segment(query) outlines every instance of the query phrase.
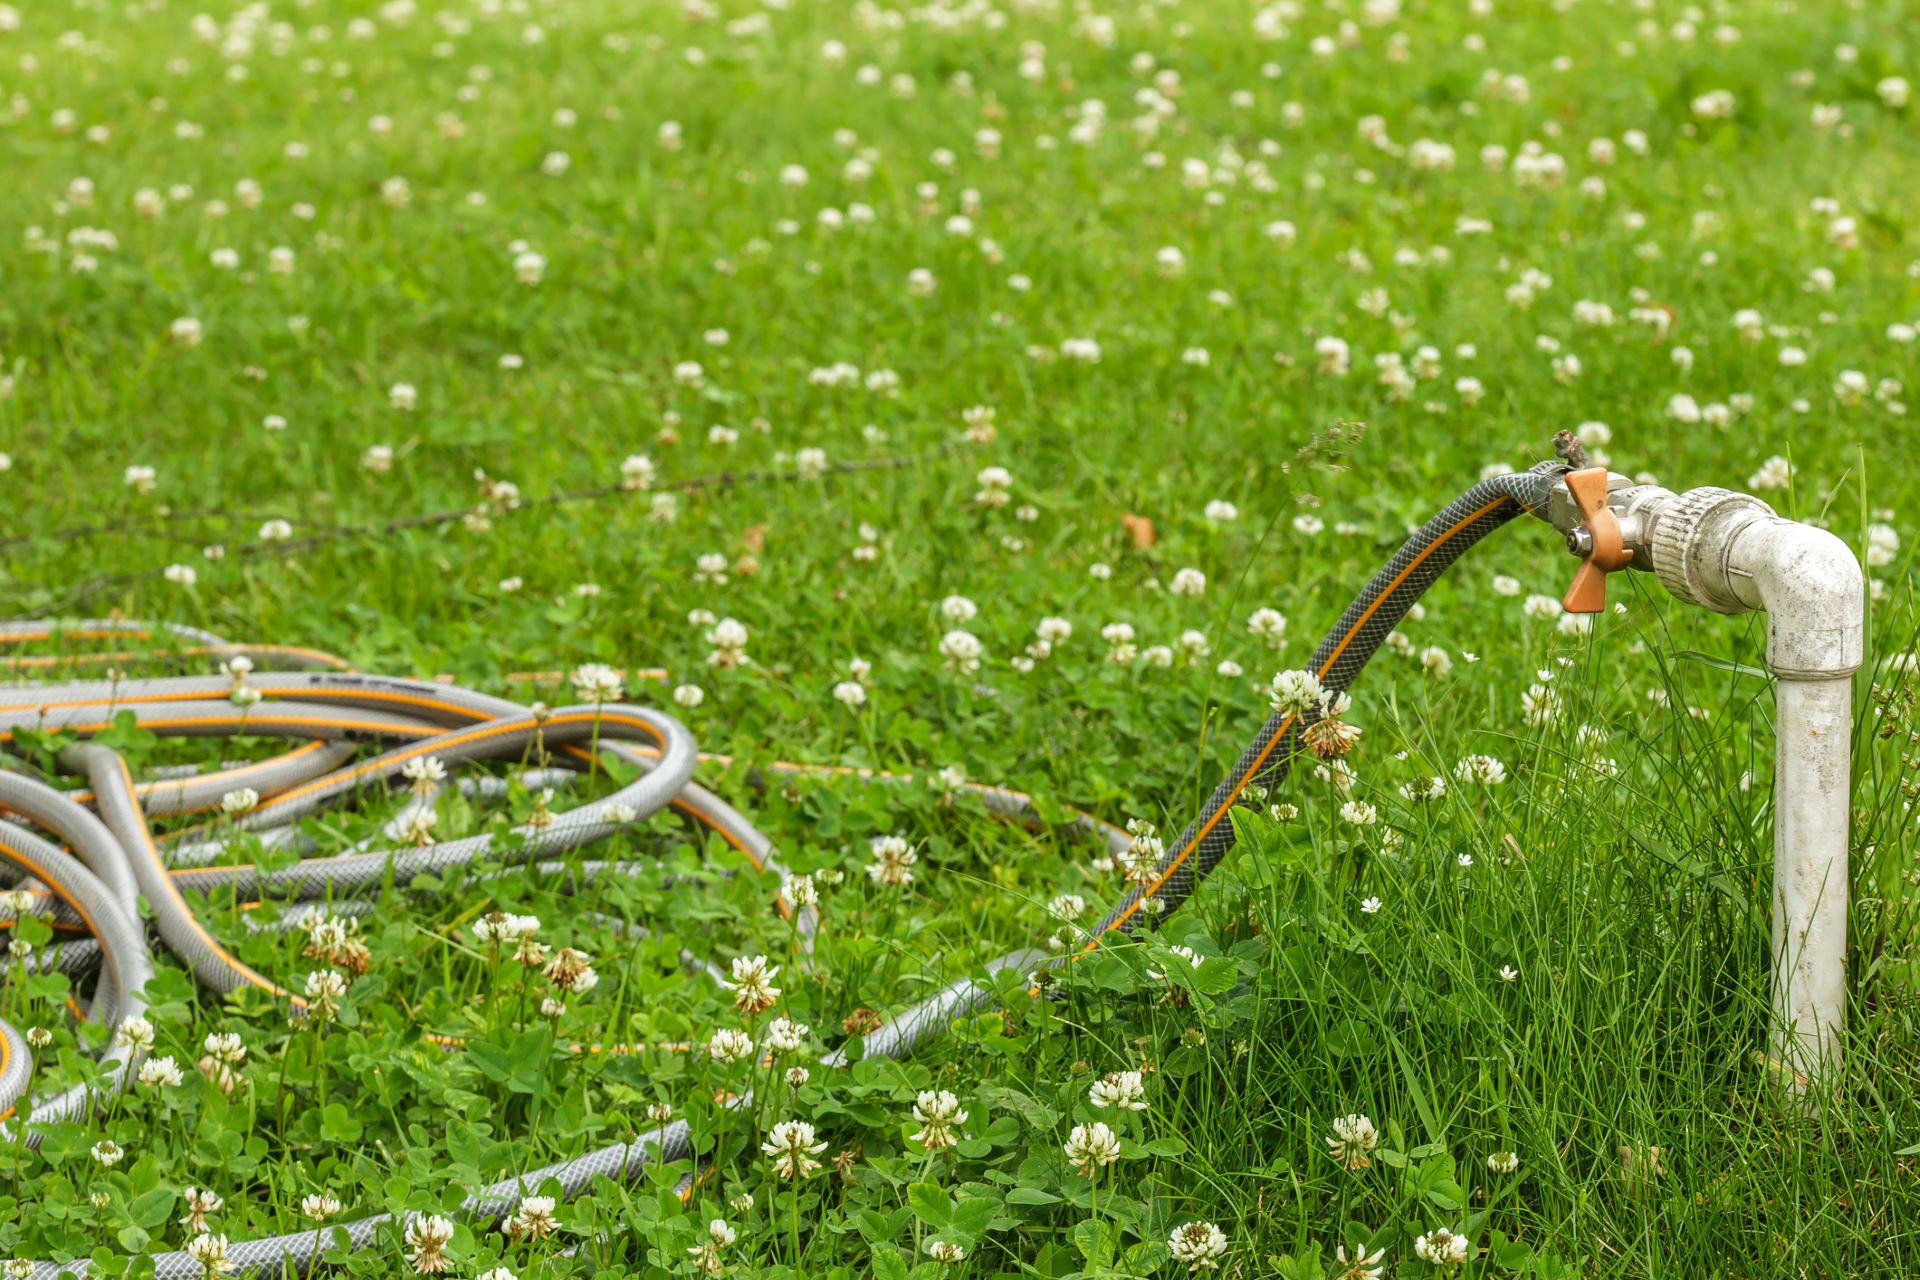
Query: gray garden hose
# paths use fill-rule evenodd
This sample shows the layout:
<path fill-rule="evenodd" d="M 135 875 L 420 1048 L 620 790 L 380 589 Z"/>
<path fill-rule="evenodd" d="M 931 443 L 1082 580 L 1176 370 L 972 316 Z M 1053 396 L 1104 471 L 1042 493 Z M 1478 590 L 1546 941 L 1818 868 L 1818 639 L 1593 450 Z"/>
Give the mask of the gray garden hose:
<path fill-rule="evenodd" d="M 323 670 L 250 674 L 259 702 L 236 706 L 229 676 L 71 681 L 0 693 L 0 737 L 23 725 L 88 737 L 127 712 L 137 726 L 163 736 L 274 735 L 303 743 L 282 756 L 204 774 L 137 784 L 117 752 L 86 741 L 62 750 L 60 764 L 86 777 L 91 790 L 77 794 L 99 817 L 66 794 L 16 774 L 20 787 L 0 793 L 0 806 L 99 852 L 103 868 L 146 900 L 161 940 L 208 988 L 225 993 L 241 985 L 262 986 L 297 1014 L 305 1002 L 241 963 L 198 924 L 182 891 L 227 887 L 239 896 L 295 899 L 272 927 L 286 927 L 306 901 L 363 909 L 347 895 L 476 861 L 533 862 L 557 871 L 570 865 L 546 860 L 611 835 L 621 805 L 639 819 L 670 805 L 722 836 L 759 868 L 784 877 L 764 836 L 738 812 L 690 780 L 697 754 L 681 724 L 651 709 L 618 705 L 566 708 L 537 716 L 518 704 L 436 682 L 369 677 Z M 245 785 L 265 798 L 246 814 L 220 819 L 214 838 L 177 842 L 190 863 L 217 860 L 236 835 L 297 843 L 294 821 L 367 788 L 384 788 L 411 760 L 431 755 L 445 762 L 522 758 L 536 739 L 544 750 L 585 758 L 592 742 L 644 771 L 608 797 L 560 814 L 548 826 L 519 828 L 513 850 L 497 849 L 491 836 L 317 858 L 270 870 L 230 865 L 168 867 L 167 844 L 152 839 L 147 812 L 190 813 Z M 49 891 L 55 920 L 83 924 L 94 937 L 43 949 L 33 967 L 75 973 L 94 957 L 113 965 L 130 939 L 144 959 L 144 935 L 129 922 L 101 926 L 90 896 L 75 897 L 79 864 L 49 865 L 55 851 L 27 831 L 15 829 L 29 856 L 15 860 L 25 877 Z M 477 1218 L 499 1217 L 549 1176 L 573 1194 L 602 1174 L 630 1175 L 649 1160 L 690 1155 L 685 1125 L 668 1125 L 630 1144 L 619 1144 L 489 1187 L 468 1203 Z M 899 1056 L 929 1031 L 987 999 L 986 989 L 959 981 L 866 1037 L 868 1055 Z M 331 1229 L 230 1244 L 240 1275 L 308 1271 L 331 1239 Z M 0 1022 L 8 1059 L 0 1073 L 0 1107 L 18 1098 L 27 1087 L 30 1058 L 18 1034 Z M 1034 823 L 1032 801 L 1010 789 L 970 785 L 990 811 Z M 153 1258 L 160 1280 L 199 1276 L 200 1264 L 180 1251 Z M 380 1214 L 341 1226 L 356 1247 L 369 1246 L 395 1219 Z M 88 1100 L 66 1097 L 34 1107 L 28 1121 L 82 1113 Z M 1083 814 L 1070 821 L 1103 837 L 1110 852 L 1126 847 L 1126 834 Z M 811 940 L 815 911 L 785 903 L 802 938 Z M 36 1275 L 82 1274 L 86 1263 L 37 1264 Z M 574 868 L 583 879 L 633 866 L 588 863 Z M 769 773 L 842 772 L 781 763 L 764 767 Z M 718 980 L 718 966 L 689 954 L 682 962 Z M 1022 952 L 991 965 L 1031 967 L 1039 954 Z M 114 1008 L 124 983 L 103 988 L 101 1008 Z M 386 748 L 371 758 L 348 764 L 369 742 Z M 214 637 L 193 635 L 213 652 L 234 650 Z M 82 816 L 52 820 L 49 804 Z M 46 633 L 30 625 L 0 635 Z M 837 1066 L 847 1059 L 842 1050 L 822 1061 Z"/>
<path fill-rule="evenodd" d="M 154 973 L 144 931 L 133 916 L 127 914 L 104 884 L 79 862 L 32 834 L 11 827 L 0 830 L 0 859 L 44 885 L 78 915 L 99 946 L 105 974 L 104 1006 L 114 1011 L 109 1025 L 116 1028 L 145 1012 L 143 989 Z M 26 1118 L 25 1142 L 37 1147 L 41 1136 L 40 1125 L 86 1117 L 94 1102 L 93 1091 L 83 1083 L 32 1105 Z M 143 1054 L 140 1045 L 111 1049 L 116 1062 L 100 1092 L 110 1095 L 125 1089 Z M 22 1092 L 0 1092 L 0 1118 L 10 1117 Z M 6 1028 L 8 1045 L 19 1044 L 19 1057 L 9 1059 L 30 1065 L 24 1043 L 11 1027 Z M 8 1126 L 0 1122 L 0 1140 L 13 1140 Z M 0 1072 L 0 1087 L 14 1080 L 8 1073 Z"/>
<path fill-rule="evenodd" d="M 566 708 L 538 721 L 518 704 L 442 684 L 320 671 L 256 674 L 249 682 L 266 700 L 237 713 L 227 678 L 190 677 L 132 682 L 80 682 L 36 687 L 29 698 L 0 697 L 0 737 L 20 725 L 64 728 L 83 737 L 108 727 L 107 707 L 133 712 L 136 723 L 157 733 L 205 735 L 240 731 L 335 743 L 381 742 L 383 753 L 359 764 L 313 773 L 310 762 L 251 765 L 263 802 L 232 825 L 272 833 L 314 809 L 396 776 L 410 758 L 497 759 L 524 751 L 533 741 L 583 755 L 582 741 L 605 737 L 605 748 L 646 771 L 620 791 L 529 831 L 515 860 L 526 861 L 584 846 L 614 831 L 608 807 L 622 803 L 649 814 L 669 805 L 708 825 L 760 868 L 782 875 L 768 843 L 745 819 L 689 780 L 696 759 L 690 735 L 672 718 L 637 707 Z M 413 875 L 499 856 L 488 836 L 434 846 L 310 859 L 282 869 L 216 866 L 169 869 L 146 829 L 139 790 L 115 754 L 95 745 L 64 751 L 63 762 L 87 770 L 108 830 L 154 911 L 162 939 L 204 982 L 218 990 L 262 978 L 240 968 L 194 921 L 180 889 L 230 885 L 237 894 L 327 898 Z M 1344 691 L 1426 588 L 1464 551 L 1520 513 L 1541 514 L 1561 464 L 1543 463 L 1524 474 L 1496 477 L 1474 486 L 1406 541 L 1316 650 L 1310 668 L 1327 690 Z M 1090 947 L 1107 932 L 1135 927 L 1146 903 L 1168 911 L 1185 899 L 1234 844 L 1228 810 L 1284 779 L 1314 711 L 1271 717 L 1203 809 L 1146 880 L 1134 886 L 1094 932 Z M 137 987 L 150 972 L 144 936 L 92 873 L 30 834 L 0 823 L 0 856 L 52 891 L 93 932 L 123 1016 L 140 1007 Z M 478 1223 L 497 1223 L 549 1178 L 572 1196 L 603 1176 L 624 1182 L 650 1163 L 693 1156 L 688 1126 L 678 1120 L 639 1137 L 488 1186 L 462 1207 Z M 229 1244 L 236 1275 L 307 1274 L 340 1231 L 354 1250 L 373 1248 L 410 1218 L 381 1213 L 334 1227 Z M 863 1037 L 863 1056 L 904 1057 L 928 1034 L 992 998 L 984 984 L 962 978 Z M 24 1042 L 0 1022 L 0 1106 L 26 1089 Z M 1038 821 L 1030 799 L 1006 788 L 970 787 L 990 810 L 1025 821 Z M 156 1280 L 192 1280 L 203 1273 L 200 1263 L 178 1250 L 152 1258 Z M 33 1108 L 31 1122 L 82 1113 L 89 1103 L 84 1088 Z M 1044 953 L 1020 950 L 990 963 L 987 971 L 1031 972 L 1060 961 Z M 1130 848 L 1130 837 L 1111 825 L 1079 814 L 1073 823 L 1096 831 L 1115 854 Z M 34 1264 L 34 1277 L 85 1274 L 82 1261 Z M 0 635 L 48 635 L 48 624 L 18 624 Z M 812 912 L 786 903 L 779 901 L 811 937 Z M 821 1057 L 822 1067 L 843 1067 L 850 1057 L 845 1046 Z M 188 637 L 216 649 L 225 643 L 203 633 Z M 775 765 L 769 772 L 813 772 L 804 765 Z M 113 1079 L 121 1088 L 130 1064 L 121 1064 Z M 631 741 L 651 736 L 651 751 Z"/>

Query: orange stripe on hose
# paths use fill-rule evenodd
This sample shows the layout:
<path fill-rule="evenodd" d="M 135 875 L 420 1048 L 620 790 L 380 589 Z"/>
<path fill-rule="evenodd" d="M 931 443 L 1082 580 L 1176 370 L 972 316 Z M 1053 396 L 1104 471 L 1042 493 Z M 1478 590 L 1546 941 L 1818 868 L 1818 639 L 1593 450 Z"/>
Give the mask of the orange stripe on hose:
<path fill-rule="evenodd" d="M 1136 914 L 1143 903 L 1157 893 L 1226 814 L 1252 779 L 1261 771 L 1272 752 L 1285 738 L 1295 718 L 1289 715 L 1247 769 L 1235 782 L 1227 797 L 1163 871 L 1116 918 L 1106 931 L 1117 930 Z M 1341 638 L 1315 674 L 1324 677 L 1356 636 L 1381 606 L 1429 556 L 1464 529 L 1512 500 L 1504 496 L 1475 510 L 1445 530 L 1422 550 L 1377 595 Z M 1082 954 L 1093 949 L 1099 943 L 1096 937 L 1081 948 Z"/>
<path fill-rule="evenodd" d="M 324 719 L 308 716 L 289 716 L 266 713 L 256 718 L 273 725 L 331 727 L 352 729 L 378 735 L 390 736 L 395 733 L 395 726 L 373 722 L 352 722 L 334 719 Z M 166 729 L 222 724 L 215 718 L 187 718 L 145 720 L 140 726 Z M 59 729 L 85 735 L 103 732 L 113 727 L 111 720 L 88 724 L 63 723 Z M 13 730 L 0 728 L 0 741 L 12 740 Z"/>
<path fill-rule="evenodd" d="M 255 772 L 265 771 L 312 754 L 328 745 L 325 740 L 316 739 L 282 754 L 236 767 L 197 774 L 184 778 L 158 780 L 135 784 L 134 795 L 143 798 L 170 788 L 178 788 L 190 784 L 203 784 L 217 780 L 235 781 Z M 96 799 L 91 789 L 65 793 L 67 798 L 76 804 L 90 804 Z M 174 816 L 206 811 L 219 805 L 215 802 L 208 805 L 174 811 Z M 279 793 L 270 793 L 266 798 L 271 798 Z"/>
<path fill-rule="evenodd" d="M 92 918 L 71 895 L 58 884 L 57 880 L 35 862 L 29 855 L 9 844 L 0 835 L 0 852 L 4 852 L 12 860 L 26 869 L 29 874 L 47 886 L 50 892 L 64 901 L 80 918 L 88 930 L 97 940 L 101 933 Z M 101 952 L 103 960 L 111 964 L 108 951 L 103 947 Z"/>
<path fill-rule="evenodd" d="M 128 796 L 144 848 L 156 867 L 161 871 L 163 880 L 174 899 L 174 904 L 203 943 L 226 968 L 247 983 L 289 1003 L 296 1009 L 303 1010 L 309 1005 L 305 999 L 280 987 L 236 958 L 201 924 L 170 879 L 165 878 L 166 867 L 136 801 Z M 124 786 L 131 792 L 133 781 L 124 759 L 116 753 L 113 758 L 119 769 Z"/>
<path fill-rule="evenodd" d="M 0 670 L 40 670 L 66 666 L 98 665 L 105 662 L 150 660 L 180 657 L 259 654 L 300 656 L 319 662 L 334 670 L 351 670 L 351 665 L 347 660 L 321 650 L 297 646 L 267 645 L 237 645 L 209 646 L 202 645 L 173 649 L 126 650 L 96 653 L 17 656 L 0 658 Z M 11 636 L 5 638 L 13 643 L 47 638 L 46 632 L 36 636 Z"/>

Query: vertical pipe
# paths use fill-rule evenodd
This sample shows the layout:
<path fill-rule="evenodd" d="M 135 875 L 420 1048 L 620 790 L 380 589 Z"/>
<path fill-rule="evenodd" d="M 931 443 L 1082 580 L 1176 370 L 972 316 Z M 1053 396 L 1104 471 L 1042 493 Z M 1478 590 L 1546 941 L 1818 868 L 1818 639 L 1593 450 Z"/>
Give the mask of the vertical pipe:
<path fill-rule="evenodd" d="M 1777 681 L 1776 727 L 1774 908 L 1772 913 L 1773 1015 L 1770 1041 L 1774 1058 L 1795 1080 L 1829 1078 L 1840 1065 L 1844 1019 L 1849 871 L 1848 854 L 1851 714 L 1851 678 L 1810 679 L 1784 676 Z"/>

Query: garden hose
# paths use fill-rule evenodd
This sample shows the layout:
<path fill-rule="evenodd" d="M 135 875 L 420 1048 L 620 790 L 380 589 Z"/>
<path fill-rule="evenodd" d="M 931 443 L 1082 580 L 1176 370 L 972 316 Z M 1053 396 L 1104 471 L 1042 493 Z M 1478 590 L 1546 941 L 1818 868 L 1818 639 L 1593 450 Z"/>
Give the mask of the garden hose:
<path fill-rule="evenodd" d="M 285 669 L 219 675 L 73 681 L 0 689 L 0 743 L 24 727 L 81 739 L 58 754 L 59 768 L 85 777 L 90 790 L 65 793 L 19 772 L 0 771 L 0 853 L 57 923 L 82 929 L 88 940 L 58 945 L 35 965 L 72 973 L 96 956 L 104 972 L 91 1015 L 113 1027 L 137 1016 L 153 965 L 136 898 L 145 898 L 161 942 L 205 986 L 222 993 L 253 985 L 300 1018 L 307 1002 L 239 962 L 196 919 L 184 892 L 229 889 L 237 898 L 343 906 L 384 885 L 479 862 L 564 870 L 576 894 L 601 875 L 635 873 L 633 864 L 554 862 L 664 808 L 691 818 L 782 884 L 775 901 L 806 952 L 817 920 L 812 905 L 792 903 L 771 843 L 744 816 L 691 780 L 698 763 L 733 764 L 727 756 L 700 756 L 688 730 L 668 714 L 623 702 L 539 710 L 447 683 L 368 675 L 313 649 L 235 644 L 195 628 L 114 621 L 0 623 L 0 645 L 69 637 L 149 639 L 165 634 L 201 658 L 240 658 Z M 233 833 L 307 852 L 295 824 L 303 817 L 400 777 L 410 761 L 522 761 L 534 750 L 579 771 L 603 750 L 640 771 L 608 796 L 515 828 L 506 841 L 489 834 L 414 846 L 386 837 L 341 854 L 264 867 L 219 863 Z M 1521 513 L 1544 515 L 1550 487 L 1566 467 L 1546 461 L 1526 472 L 1483 479 L 1412 534 L 1346 610 L 1309 666 L 1330 696 L 1345 690 L 1422 593 L 1478 540 Z M 1178 907 L 1234 845 L 1229 809 L 1280 783 L 1321 707 L 1273 714 L 1192 823 L 1088 936 L 1084 947 Z M 479 1223 L 496 1224 L 548 1179 L 573 1196 L 602 1176 L 624 1182 L 648 1164 L 694 1158 L 689 1126 L 677 1119 L 634 1138 L 496 1183 L 467 1198 L 462 1209 Z M 279 737 L 297 744 L 278 757 L 136 782 L 120 754 L 91 739 L 123 716 L 155 735 Z M 306 1274 L 343 1233 L 350 1250 L 374 1248 L 407 1217 L 381 1213 L 342 1224 L 228 1244 L 237 1275 Z M 860 1038 L 861 1056 L 899 1058 L 993 994 L 976 979 L 959 979 Z M 36 1143 L 38 1125 L 78 1117 L 132 1078 L 143 1046 L 119 1044 L 105 1082 L 28 1103 L 24 1140 Z M 0 1020 L 0 1121 L 8 1121 L 29 1090 L 32 1062 L 23 1037 Z M 147 817 L 203 812 L 243 785 L 259 795 L 257 805 L 212 827 L 155 838 Z M 1031 797 L 1009 788 L 963 783 L 990 813 L 1037 827 L 1043 821 Z M 763 774 L 842 774 L 880 783 L 911 781 L 911 775 L 780 762 L 758 766 Z M 1137 848 L 1129 832 L 1082 813 L 1068 825 L 1094 834 L 1116 858 Z M 1033 975 L 1062 958 L 1026 949 L 987 963 L 986 971 Z M 85 666 L 93 656 L 0 660 L 0 668 L 37 675 Z M 185 1250 L 153 1257 L 157 1280 L 192 1280 L 204 1270 Z M 34 1263 L 35 1277 L 85 1274 L 86 1260 Z M 853 1058 L 851 1042 L 819 1059 L 831 1069 Z M 718 976 L 713 964 L 683 955 L 694 969 Z M 63 841 L 72 857 L 28 826 Z"/>
<path fill-rule="evenodd" d="M 1410 609 L 1441 574 L 1481 539 L 1523 513 L 1546 519 L 1549 491 L 1567 468 L 1563 462 L 1543 461 L 1525 472 L 1495 475 L 1472 486 L 1409 536 L 1349 606 L 1314 651 L 1307 668 L 1330 695 L 1345 692 Z M 1237 839 L 1228 812 L 1253 790 L 1269 791 L 1285 780 L 1306 731 L 1324 714 L 1325 706 L 1299 711 L 1275 710 L 1223 780 L 1150 876 L 1134 886 L 1098 925 L 1085 945 L 1090 950 L 1108 931 L 1133 928 L 1141 911 L 1162 915 L 1177 908 L 1230 851 Z"/>

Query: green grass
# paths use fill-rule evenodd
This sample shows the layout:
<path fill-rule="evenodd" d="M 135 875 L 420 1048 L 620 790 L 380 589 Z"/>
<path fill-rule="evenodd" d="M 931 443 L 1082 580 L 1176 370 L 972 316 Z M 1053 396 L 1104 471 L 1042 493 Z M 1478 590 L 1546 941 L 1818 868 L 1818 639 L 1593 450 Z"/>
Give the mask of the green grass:
<path fill-rule="evenodd" d="M 196 36 L 192 6 L 36 0 L 0 29 L 0 376 L 3 613 L 165 619 L 531 698 L 507 673 L 601 661 L 670 673 L 639 689 L 740 765 L 701 778 L 754 817 L 798 870 L 838 867 L 816 975 L 787 969 L 785 1009 L 832 1045 L 857 1007 L 893 1010 L 1008 948 L 1045 943 L 1055 894 L 1081 894 L 1089 922 L 1122 890 L 1083 841 L 1010 829 L 932 788 L 750 777 L 767 759 L 965 774 L 1175 834 L 1264 716 L 1272 672 L 1295 666 L 1402 535 L 1492 465 L 1528 466 L 1557 429 L 1604 422 L 1616 471 L 1745 490 L 1770 456 L 1791 460 L 1792 484 L 1761 495 L 1859 546 L 1875 586 L 1857 746 L 1851 1018 L 1846 1077 L 1818 1116 L 1782 1105 L 1764 1069 L 1772 741 L 1761 622 L 1676 606 L 1650 578 L 1622 574 L 1590 634 L 1521 607 L 1562 591 L 1574 563 L 1536 521 L 1504 531 L 1446 578 L 1355 688 L 1357 788 L 1380 821 L 1357 829 L 1305 769 L 1277 796 L 1301 811 L 1230 862 L 1153 938 L 1074 965 L 1058 1001 L 1004 980 L 1006 1005 L 902 1064 L 816 1071 L 779 1114 L 727 1117 L 706 1100 L 743 1077 L 670 1052 L 542 1062 L 530 1096 L 418 1038 L 499 1009 L 467 924 L 495 903 L 596 954 L 604 979 L 579 1027 L 654 1043 L 739 1024 L 726 998 L 676 970 L 678 950 L 784 956 L 790 942 L 755 878 L 598 889 L 600 905 L 658 931 L 636 946 L 574 919 L 580 905 L 532 875 L 418 885 L 364 926 L 374 965 L 328 1036 L 289 1029 L 262 1000 L 223 1004 L 163 965 L 161 1046 L 191 1063 L 207 1030 L 241 1030 L 252 1049 L 245 1103 L 198 1078 L 28 1156 L 0 1155 L 0 1255 L 112 1257 L 182 1245 L 180 1188 L 211 1186 L 235 1239 L 295 1227 L 300 1196 L 330 1189 L 353 1215 L 454 1204 L 475 1186 L 643 1128 L 650 1101 L 704 1118 L 720 1172 L 683 1208 L 665 1180 L 561 1205 L 562 1235 L 537 1247 L 461 1227 L 455 1273 L 683 1275 L 709 1218 L 732 1222 L 731 1274 L 906 1275 L 935 1236 L 968 1243 L 954 1276 L 1176 1273 L 1166 1237 L 1195 1219 L 1224 1229 L 1221 1276 L 1322 1275 L 1340 1242 L 1373 1241 L 1391 1274 L 1419 1274 L 1416 1235 L 1466 1227 L 1476 1275 L 1893 1277 L 1920 1270 L 1920 1008 L 1911 997 L 1914 498 L 1917 111 L 1882 98 L 1887 77 L 1920 78 L 1911 4 L 1566 5 L 1421 4 L 1378 26 L 1357 5 L 1305 5 L 1266 41 L 1243 2 L 1114 8 L 1106 23 L 1054 2 L 900 10 L 805 2 L 693 21 L 669 4 L 422 4 L 286 3 L 255 24 L 212 5 L 223 39 Z M 1118 1170 L 1089 1185 L 1060 1152 L 1101 1074 L 1149 1071 Z M 853 1159 L 789 1190 L 755 1153 L 769 1122 L 794 1117 Z M 914 1093 L 951 1088 L 970 1114 L 958 1151 L 931 1155 L 909 1138 Z M 891 830 L 921 849 L 913 886 L 882 894 L 862 874 L 868 837 Z M 978 602 L 979 671 L 949 671 L 938 653 L 949 594 Z M 300 936 L 231 934 L 250 963 L 293 984 L 306 973 Z M 1208 656 L 1113 664 L 1101 628 L 1123 621 L 1144 650 L 1202 632 Z M 751 666 L 714 671 L 695 609 L 747 624 Z M 1351 1112 L 1383 1134 L 1366 1170 L 1335 1165 L 1325 1138 Z M 690 873 L 707 861 L 666 823 L 632 845 Z M 1559 182 L 1527 186 L 1491 147 L 1564 156 Z M 1147 978 L 1174 942 L 1207 956 L 1191 991 Z M 516 485 L 521 505 L 475 521 L 480 474 Z M 1026 672 L 1014 664 L 1049 615 L 1074 633 Z M 873 664 L 859 711 L 831 696 L 856 656 Z M 1561 714 L 1530 724 L 1521 699 L 1545 671 Z M 1497 787 L 1451 781 L 1467 754 L 1504 762 Z M 343 810 L 332 840 L 362 837 L 390 807 Z M 84 1157 L 100 1129 L 130 1150 L 111 1174 Z M 1011 473 L 1007 505 L 975 502 L 984 467 Z M 1277 649 L 1246 628 L 1260 606 L 1290 620 Z M 654 493 L 619 489 L 630 454 L 653 460 Z M 803 448 L 837 468 L 816 481 L 785 477 Z M 394 1239 L 347 1274 L 406 1268 Z M 970 406 L 994 410 L 991 441 L 963 438 Z M 1416 804 L 1399 787 L 1437 773 L 1447 795 Z M 1350 372 L 1322 372 L 1326 337 L 1349 344 Z M 1206 574 L 1204 595 L 1166 589 L 1183 567 Z M 1125 514 L 1153 520 L 1154 545 L 1136 548 Z M 1695 111 L 1717 89 L 1733 95 L 1727 119 Z M 273 1116 L 283 1069 L 301 1106 Z M 222 754 L 169 743 L 151 762 Z M 55 1015 L 17 996 L 12 1021 Z"/>

